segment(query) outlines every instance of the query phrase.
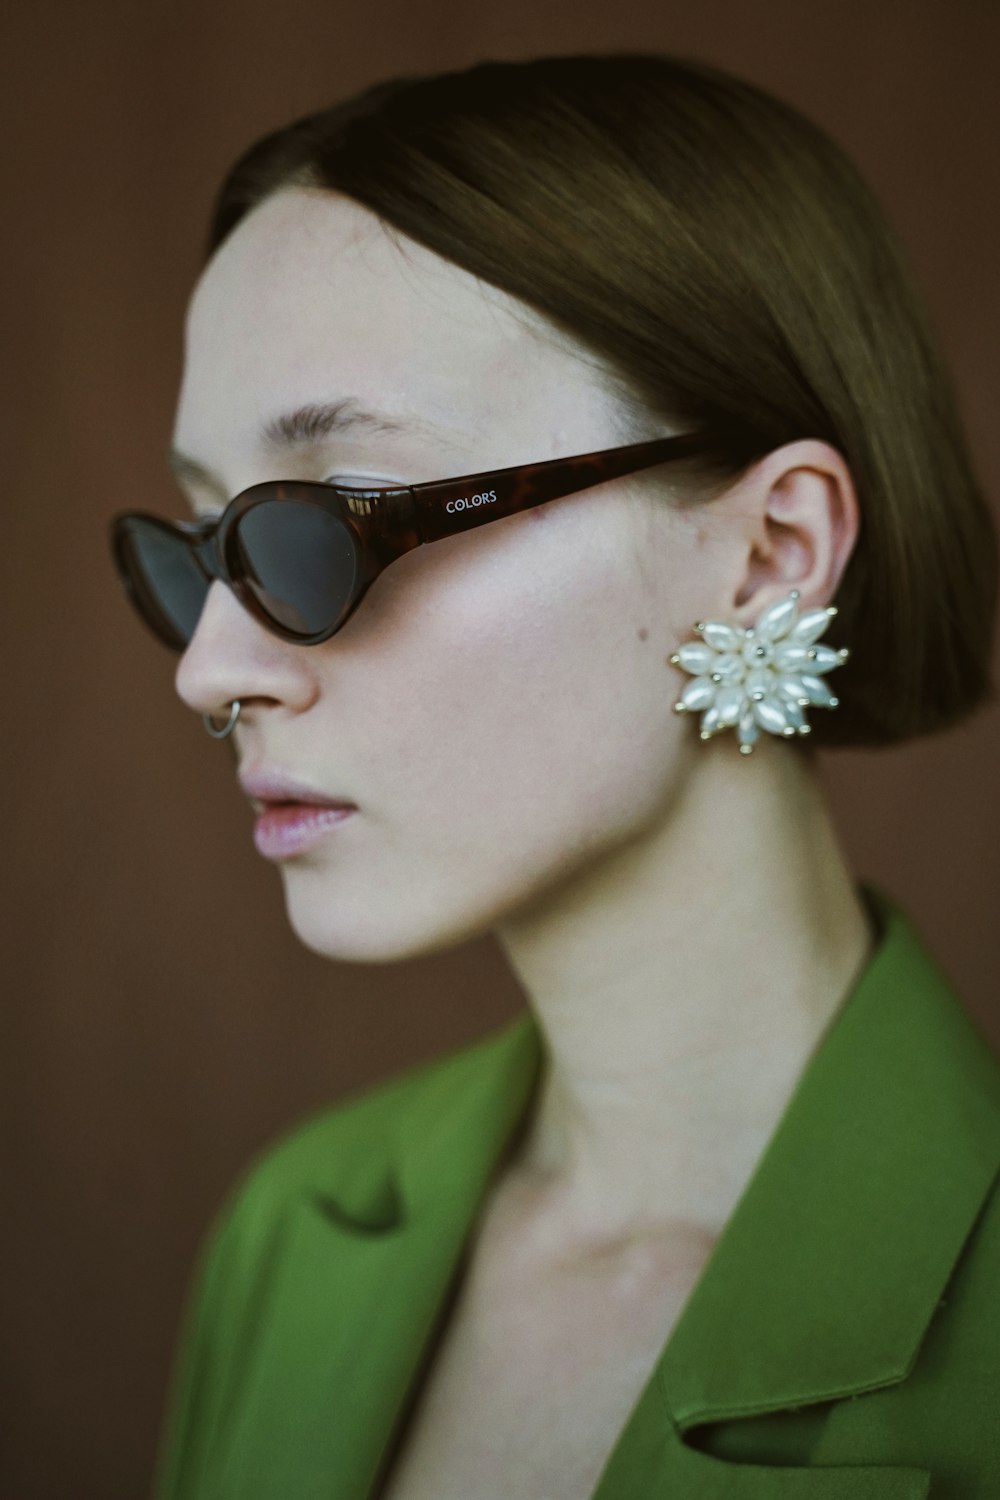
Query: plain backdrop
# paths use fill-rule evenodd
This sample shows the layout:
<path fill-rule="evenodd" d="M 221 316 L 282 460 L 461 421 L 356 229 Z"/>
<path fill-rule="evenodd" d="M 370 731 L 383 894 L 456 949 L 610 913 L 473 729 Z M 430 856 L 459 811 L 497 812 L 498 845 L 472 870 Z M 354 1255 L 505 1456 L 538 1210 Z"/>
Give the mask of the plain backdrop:
<path fill-rule="evenodd" d="M 905 242 L 953 369 L 977 467 L 994 503 L 1000 491 L 1000 279 L 997 274 L 1000 7 L 984 0 L 767 0 L 577 0 L 512 0 L 479 6 L 448 0 L 129 1 L 9 3 L 2 15 L 4 381 L 1 597 L 3 603 L 4 1141 L 2 1500 L 132 1500 L 146 1493 L 187 1276 L 208 1217 L 248 1157 L 301 1115 L 505 1021 L 523 1002 L 490 940 L 429 960 L 386 967 L 334 965 L 301 948 L 286 924 L 279 871 L 253 850 L 250 809 L 235 785 L 232 758 L 173 693 L 174 660 L 132 619 L 109 563 L 106 520 L 121 507 L 182 513 L 164 462 L 180 370 L 182 316 L 197 270 L 210 198 L 229 163 L 257 135 L 381 77 L 538 53 L 647 48 L 694 55 L 741 73 L 804 109 L 847 149 L 874 187 Z M 1000 1043 L 1000 867 L 997 790 L 1000 715 L 991 709 L 958 731 L 890 752 L 828 754 L 822 765 L 853 867 L 885 885 L 909 913 L 982 1026 Z"/>

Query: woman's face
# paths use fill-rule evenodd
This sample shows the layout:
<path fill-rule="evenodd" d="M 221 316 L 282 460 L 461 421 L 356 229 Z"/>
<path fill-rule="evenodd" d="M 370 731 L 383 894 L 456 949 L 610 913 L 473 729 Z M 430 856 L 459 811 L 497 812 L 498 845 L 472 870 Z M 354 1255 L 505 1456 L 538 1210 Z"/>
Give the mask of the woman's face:
<path fill-rule="evenodd" d="M 660 825 L 698 738 L 691 721 L 671 708 L 687 678 L 667 657 L 710 609 L 722 565 L 705 513 L 687 512 L 641 478 L 617 481 L 413 550 L 384 571 L 341 631 L 318 647 L 286 643 L 254 620 L 221 582 L 213 584 L 195 635 L 178 663 L 176 691 L 196 713 L 226 714 L 231 699 L 243 705 L 232 740 L 242 772 L 282 771 L 358 808 L 309 849 L 279 861 L 290 922 L 303 944 L 319 954 L 348 961 L 393 961 L 446 948 L 489 931 L 558 887 L 565 891 L 614 849 Z M 406 238 L 391 239 L 374 215 L 340 195 L 291 188 L 270 197 L 244 220 L 207 266 L 191 298 L 175 446 L 215 476 L 218 484 L 184 480 L 194 511 L 210 515 L 251 484 L 276 478 L 404 485 L 615 446 L 631 439 L 593 361 L 522 305 Z M 397 427 L 358 419 L 310 446 L 268 447 L 257 434 L 273 418 L 305 404 L 335 401 L 386 415 Z M 659 469 L 655 483 L 663 491 L 671 472 Z"/>

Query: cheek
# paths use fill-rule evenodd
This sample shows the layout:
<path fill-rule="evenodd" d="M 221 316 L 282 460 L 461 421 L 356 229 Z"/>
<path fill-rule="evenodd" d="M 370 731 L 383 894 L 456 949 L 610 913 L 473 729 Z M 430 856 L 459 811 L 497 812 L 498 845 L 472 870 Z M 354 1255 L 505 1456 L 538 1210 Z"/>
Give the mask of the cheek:
<path fill-rule="evenodd" d="M 656 628 L 627 551 L 608 540 L 580 548 L 578 527 L 572 568 L 568 562 L 569 540 L 555 526 L 524 528 L 477 556 L 469 545 L 414 578 L 383 621 L 377 687 L 365 706 L 363 745 L 378 813 L 391 840 L 458 873 L 477 865 L 557 859 L 570 850 L 630 833 L 658 805 L 678 721 L 670 708 L 677 691 L 672 669 L 664 664 L 670 631 Z"/>

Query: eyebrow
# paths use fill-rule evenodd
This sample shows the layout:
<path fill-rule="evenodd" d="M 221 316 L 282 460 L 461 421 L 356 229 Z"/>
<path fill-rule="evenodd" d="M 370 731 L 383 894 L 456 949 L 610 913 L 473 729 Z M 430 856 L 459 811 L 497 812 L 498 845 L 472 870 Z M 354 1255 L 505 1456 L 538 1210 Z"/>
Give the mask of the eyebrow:
<path fill-rule="evenodd" d="M 395 415 L 363 407 L 356 397 L 347 397 L 336 401 L 305 404 L 266 421 L 258 430 L 258 444 L 272 452 L 289 452 L 313 449 L 332 436 L 349 431 L 362 430 L 373 435 L 426 434 L 439 432 L 433 425 L 412 414 Z M 173 447 L 168 450 L 169 469 L 178 480 L 200 482 L 225 494 L 225 489 L 217 475 L 193 458 Z"/>

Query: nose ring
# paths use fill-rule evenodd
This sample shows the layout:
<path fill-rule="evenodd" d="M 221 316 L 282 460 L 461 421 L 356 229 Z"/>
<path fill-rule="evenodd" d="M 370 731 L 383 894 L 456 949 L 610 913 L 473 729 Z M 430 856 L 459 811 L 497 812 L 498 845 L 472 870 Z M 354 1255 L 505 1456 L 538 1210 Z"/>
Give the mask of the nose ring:
<path fill-rule="evenodd" d="M 241 705 L 239 700 L 235 700 L 232 705 L 229 719 L 225 726 L 220 729 L 213 724 L 211 716 L 207 714 L 203 715 L 203 722 L 208 733 L 217 739 L 225 738 L 232 732 L 239 714 Z"/>

